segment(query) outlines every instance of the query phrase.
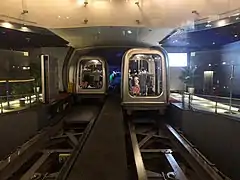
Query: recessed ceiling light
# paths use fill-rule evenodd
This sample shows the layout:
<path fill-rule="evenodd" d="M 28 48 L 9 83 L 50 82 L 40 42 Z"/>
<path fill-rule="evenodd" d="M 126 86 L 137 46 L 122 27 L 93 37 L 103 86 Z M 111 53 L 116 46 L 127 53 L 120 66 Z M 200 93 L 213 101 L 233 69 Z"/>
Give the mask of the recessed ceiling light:
<path fill-rule="evenodd" d="M 226 21 L 225 20 L 222 20 L 218 21 L 217 25 L 218 23 L 218 26 L 225 26 L 226 25 Z"/>
<path fill-rule="evenodd" d="M 133 32 L 130 30 L 127 31 L 129 35 L 130 34 Z"/>
<path fill-rule="evenodd" d="M 69 19 L 69 17 L 66 17 L 66 19 Z"/>
<path fill-rule="evenodd" d="M 236 35 L 235 33 L 234 37 L 238 37 L 237 33 Z"/>
<path fill-rule="evenodd" d="M 59 18 L 61 18 L 60 14 L 58 17 Z"/>
<path fill-rule="evenodd" d="M 12 28 L 14 26 L 10 23 L 8 22 L 4 22 L 0 25 L 2 25 L 2 27 L 8 28 Z"/>
<path fill-rule="evenodd" d="M 214 45 L 215 43 L 216 42 L 211 43 Z"/>

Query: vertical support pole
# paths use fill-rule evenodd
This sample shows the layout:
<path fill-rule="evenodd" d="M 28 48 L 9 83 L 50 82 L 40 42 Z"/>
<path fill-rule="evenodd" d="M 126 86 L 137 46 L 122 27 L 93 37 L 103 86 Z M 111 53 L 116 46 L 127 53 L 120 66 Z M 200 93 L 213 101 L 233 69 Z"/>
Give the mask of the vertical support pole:
<path fill-rule="evenodd" d="M 234 65 L 232 65 L 231 68 L 230 85 L 230 90 L 229 105 L 229 113 L 232 113 L 231 107 L 232 105 L 232 90 L 233 86 L 232 88 L 233 84 L 234 72 Z"/>
<path fill-rule="evenodd" d="M 30 100 L 29 104 L 30 102 L 30 108 L 31 106 L 31 102 L 32 104 L 31 99 L 31 93 L 29 96 L 29 102 Z"/>
<path fill-rule="evenodd" d="M 7 108 L 10 109 L 10 105 L 9 94 L 9 80 L 6 80 L 6 90 L 7 104 Z"/>
<path fill-rule="evenodd" d="M 215 112 L 217 115 L 217 100 L 215 103 Z"/>
<path fill-rule="evenodd" d="M 191 103 L 190 98 L 191 100 L 191 94 L 189 92 L 188 101 L 188 108 L 191 109 Z"/>
<path fill-rule="evenodd" d="M 2 101 L 3 101 L 1 97 L 0 99 L 1 103 L 1 113 L 3 113 L 3 106 Z"/>

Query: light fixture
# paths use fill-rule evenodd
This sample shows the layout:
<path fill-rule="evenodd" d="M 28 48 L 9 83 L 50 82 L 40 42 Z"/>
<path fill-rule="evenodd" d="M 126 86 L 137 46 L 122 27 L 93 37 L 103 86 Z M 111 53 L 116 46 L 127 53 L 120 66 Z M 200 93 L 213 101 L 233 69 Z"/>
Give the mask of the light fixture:
<path fill-rule="evenodd" d="M 237 35 L 236 33 L 234 36 L 235 38 L 239 36 Z"/>
<path fill-rule="evenodd" d="M 236 20 L 239 20 L 239 17 L 236 17 Z"/>
<path fill-rule="evenodd" d="M 210 24 L 208 24 L 204 27 L 211 27 L 213 25 Z"/>
<path fill-rule="evenodd" d="M 221 20 L 217 22 L 217 25 L 221 27 L 221 26 L 225 26 L 226 25 L 226 21 L 225 20 Z"/>
<path fill-rule="evenodd" d="M 21 29 L 23 31 L 29 31 L 29 28 L 25 26 L 22 26 Z"/>
<path fill-rule="evenodd" d="M 88 1 L 86 0 L 84 2 L 84 7 L 86 7 L 88 5 Z"/>
<path fill-rule="evenodd" d="M 4 22 L 0 25 L 2 25 L 2 27 L 7 28 L 12 28 L 14 26 L 10 23 L 8 22 Z"/>
<path fill-rule="evenodd" d="M 227 64 L 225 63 L 227 62 L 222 62 L 223 65 Z"/>
<path fill-rule="evenodd" d="M 211 23 L 211 21 L 206 21 L 209 23 Z"/>
<path fill-rule="evenodd" d="M 210 67 L 211 67 L 211 64 L 207 65 Z"/>
<path fill-rule="evenodd" d="M 214 45 L 215 43 L 216 42 L 211 43 Z"/>
<path fill-rule="evenodd" d="M 130 30 L 127 31 L 129 35 L 130 34 L 133 32 Z"/>
<path fill-rule="evenodd" d="M 25 70 L 30 70 L 30 67 L 28 66 L 23 66 L 22 69 Z"/>
<path fill-rule="evenodd" d="M 233 16 L 239 16 L 240 14 L 240 13 L 236 13 L 238 14 L 234 14 Z"/>
<path fill-rule="evenodd" d="M 66 19 L 69 19 L 69 17 L 66 17 Z"/>
<path fill-rule="evenodd" d="M 58 17 L 59 18 L 61 18 L 60 14 Z"/>

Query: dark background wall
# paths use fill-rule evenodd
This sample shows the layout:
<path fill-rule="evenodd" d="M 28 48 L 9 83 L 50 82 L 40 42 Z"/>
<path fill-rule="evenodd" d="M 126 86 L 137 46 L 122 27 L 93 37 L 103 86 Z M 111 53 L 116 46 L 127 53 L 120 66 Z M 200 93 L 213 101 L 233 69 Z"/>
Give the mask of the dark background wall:
<path fill-rule="evenodd" d="M 23 67 L 28 66 L 29 66 L 29 57 L 25 55 L 24 56 L 24 51 L 3 50 L 0 50 L 0 80 L 11 79 L 25 79 L 30 77 L 30 75 L 29 70 L 24 70 Z"/>
<path fill-rule="evenodd" d="M 196 90 L 196 92 L 201 93 L 203 93 L 204 83 L 204 71 L 214 71 L 213 80 L 213 84 L 212 91 L 208 93 L 211 94 L 224 95 L 228 96 L 230 87 L 231 65 L 233 64 L 235 68 L 234 74 L 233 85 L 233 94 L 236 96 L 240 96 L 240 87 L 238 84 L 240 76 L 240 42 L 235 42 L 222 47 L 221 49 L 217 50 L 201 51 L 195 52 L 195 56 L 190 56 L 190 63 L 192 67 L 192 68 L 196 67 L 194 82 L 194 86 Z"/>

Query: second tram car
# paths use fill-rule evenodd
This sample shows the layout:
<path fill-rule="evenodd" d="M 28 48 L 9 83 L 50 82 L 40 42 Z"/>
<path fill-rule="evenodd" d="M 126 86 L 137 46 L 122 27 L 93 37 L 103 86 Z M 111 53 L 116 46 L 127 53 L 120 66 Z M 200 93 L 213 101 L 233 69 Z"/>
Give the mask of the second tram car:
<path fill-rule="evenodd" d="M 123 109 L 129 112 L 137 110 L 157 110 L 161 113 L 164 113 L 168 103 L 169 94 L 168 81 L 168 60 L 167 53 L 161 48 L 157 49 L 147 48 L 138 48 L 134 49 L 131 49 L 126 52 L 123 58 L 122 65 L 122 84 L 121 91 L 122 103 Z"/>
<path fill-rule="evenodd" d="M 108 67 L 107 66 L 107 62 L 103 59 L 99 57 L 85 56 L 84 56 L 80 58 L 72 65 L 73 68 L 74 69 L 68 72 L 74 75 L 72 75 L 73 87 L 72 93 L 76 95 L 77 97 L 81 99 L 86 98 L 98 98 L 102 99 L 107 95 L 108 85 L 107 71 Z"/>

